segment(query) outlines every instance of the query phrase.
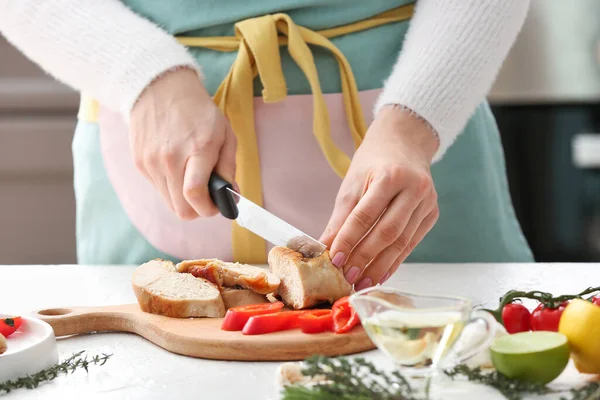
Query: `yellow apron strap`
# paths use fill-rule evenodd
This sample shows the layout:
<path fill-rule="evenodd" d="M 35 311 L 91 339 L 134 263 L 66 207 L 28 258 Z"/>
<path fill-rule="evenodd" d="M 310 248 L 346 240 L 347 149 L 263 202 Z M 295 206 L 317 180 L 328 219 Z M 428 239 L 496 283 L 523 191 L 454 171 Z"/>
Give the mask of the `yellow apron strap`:
<path fill-rule="evenodd" d="M 78 111 L 77 118 L 82 121 L 92 122 L 96 122 L 98 119 L 99 107 L 99 103 L 92 98 L 81 94 L 80 99 L 80 103 Z"/>
<path fill-rule="evenodd" d="M 313 132 L 327 160 L 337 174 L 342 177 L 345 176 L 350 164 L 350 158 L 340 149 L 335 144 L 330 134 L 330 121 L 327 106 L 321 89 L 316 67 L 312 53 L 299 29 L 293 22 L 290 17 L 284 14 L 277 14 L 275 17 L 279 31 L 285 34 L 288 38 L 288 50 L 296 63 L 302 70 L 309 82 L 313 96 Z M 311 34 L 317 35 L 316 33 L 308 31 L 308 37 Z"/>
<path fill-rule="evenodd" d="M 236 35 L 242 39 L 251 53 L 253 62 L 256 66 L 260 80 L 263 86 L 262 96 L 264 103 L 274 103 L 283 100 L 287 94 L 286 83 L 284 77 L 279 50 L 278 38 L 278 34 L 274 20 L 270 15 L 265 16 L 243 21 L 235 25 L 236 31 Z"/>
<path fill-rule="evenodd" d="M 329 116 L 313 56 L 308 44 L 319 46 L 328 50 L 334 55 L 339 65 L 344 105 L 353 140 L 357 148 L 362 141 L 367 129 L 359 98 L 357 86 L 351 67 L 342 52 L 328 39 L 411 18 L 414 11 L 414 4 L 408 4 L 361 21 L 330 29 L 315 31 L 296 25 L 287 14 L 268 15 L 241 21 L 235 25 L 236 37 L 176 37 L 181 44 L 191 47 L 201 47 L 224 52 L 238 51 L 236 59 L 214 96 L 214 101 L 227 117 L 237 138 L 237 180 L 242 194 L 258 205 L 263 205 L 259 155 L 255 129 L 253 80 L 258 75 L 264 88 L 262 94 L 265 104 L 283 100 L 288 95 L 278 47 L 287 45 L 291 56 L 303 72 L 310 84 L 314 105 L 313 132 L 330 166 L 340 177 L 344 177 L 350 165 L 350 158 L 336 146 L 331 137 Z M 242 228 L 234 222 L 232 228 L 233 254 L 235 261 L 254 264 L 267 263 L 266 243 L 263 239 Z M 82 120 L 97 121 L 98 103 L 83 95 L 78 116 Z"/>
<path fill-rule="evenodd" d="M 237 57 L 222 85 L 217 92 L 215 100 L 227 117 L 236 136 L 237 140 L 236 162 L 237 166 L 236 179 L 242 194 L 252 201 L 261 206 L 263 205 L 260 169 L 260 162 L 255 130 L 254 111 L 253 104 L 254 100 L 253 87 L 253 81 L 255 74 L 253 69 L 254 59 L 243 39 L 239 46 Z M 263 239 L 233 222 L 232 229 L 232 238 L 233 256 L 235 261 L 253 264 L 265 264 L 267 253 L 266 243 Z M 235 93 L 230 93 L 230 88 L 235 88 Z"/>

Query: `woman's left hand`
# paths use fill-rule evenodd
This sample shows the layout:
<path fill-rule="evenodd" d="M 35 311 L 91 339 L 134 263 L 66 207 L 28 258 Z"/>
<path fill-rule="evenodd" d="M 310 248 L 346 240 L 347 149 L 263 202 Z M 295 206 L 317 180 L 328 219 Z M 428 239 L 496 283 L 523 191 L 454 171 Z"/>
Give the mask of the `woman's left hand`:
<path fill-rule="evenodd" d="M 386 106 L 380 111 L 371 125 L 362 143 L 354 155 L 348 172 L 340 188 L 331 218 L 320 241 L 329 246 L 333 264 L 342 268 L 347 280 L 358 290 L 386 281 L 436 223 L 439 215 L 437 196 L 430 170 L 431 161 L 439 145 L 438 139 L 425 122 L 396 106 Z"/>

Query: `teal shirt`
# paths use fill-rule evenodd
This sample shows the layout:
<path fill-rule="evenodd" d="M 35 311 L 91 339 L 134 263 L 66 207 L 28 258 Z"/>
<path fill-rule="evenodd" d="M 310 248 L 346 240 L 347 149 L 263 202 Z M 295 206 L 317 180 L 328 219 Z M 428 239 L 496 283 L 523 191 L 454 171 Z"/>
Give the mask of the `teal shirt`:
<path fill-rule="evenodd" d="M 477 108 L 461 134 L 442 160 L 431 168 L 439 199 L 440 217 L 436 225 L 408 258 L 407 262 L 530 262 L 533 258 L 514 213 L 506 177 L 503 151 L 498 130 L 487 103 L 483 102 Z M 131 9 L 175 35 L 202 36 L 233 36 L 235 21 L 267 14 L 286 13 L 299 25 L 315 30 L 328 28 L 358 21 L 410 2 L 405 0 L 251 0 L 205 1 L 173 0 L 169 1 L 123 0 Z M 77 241 L 79 262 L 87 264 L 138 264 L 157 257 L 178 260 L 153 248 L 130 223 L 117 198 L 105 173 L 99 147 L 97 125 L 81 121 L 77 127 L 73 143 L 77 208 Z M 338 37 L 331 40 L 344 54 L 352 68 L 359 90 L 380 88 L 390 73 L 400 51 L 410 22 L 406 21 Z M 236 52 L 226 53 L 192 47 L 191 52 L 202 67 L 208 91 L 214 93 L 234 61 Z M 312 46 L 313 53 L 324 93 L 341 92 L 338 64 L 328 51 Z M 285 49 L 281 47 L 283 69 L 289 94 L 308 94 L 310 90 L 307 80 Z M 262 88 L 257 78 L 254 91 L 258 96 Z"/>

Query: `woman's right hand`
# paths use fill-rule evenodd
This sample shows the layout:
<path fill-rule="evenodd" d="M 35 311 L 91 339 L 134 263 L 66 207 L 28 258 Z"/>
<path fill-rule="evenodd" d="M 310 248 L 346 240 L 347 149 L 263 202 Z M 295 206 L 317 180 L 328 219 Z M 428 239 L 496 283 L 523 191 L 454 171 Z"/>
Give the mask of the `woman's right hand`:
<path fill-rule="evenodd" d="M 235 185 L 235 168 L 236 138 L 227 120 L 215 104 L 200 80 L 196 72 L 188 68 L 181 68 L 167 73 L 157 79 L 141 94 L 132 111 L 130 121 L 130 141 L 136 166 L 162 195 L 168 205 L 181 219 L 188 220 L 200 217 L 208 217 L 218 214 L 218 210 L 211 199 L 208 190 L 209 177 L 213 171 Z"/>

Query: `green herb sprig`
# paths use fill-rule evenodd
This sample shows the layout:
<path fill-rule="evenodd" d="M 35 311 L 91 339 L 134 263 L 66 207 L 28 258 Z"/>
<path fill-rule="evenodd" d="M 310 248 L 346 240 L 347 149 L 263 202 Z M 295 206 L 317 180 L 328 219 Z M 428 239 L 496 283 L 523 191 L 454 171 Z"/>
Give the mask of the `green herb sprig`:
<path fill-rule="evenodd" d="M 502 374 L 496 371 L 488 372 L 483 372 L 480 367 L 474 368 L 470 368 L 463 363 L 445 372 L 445 374 L 452 378 L 459 376 L 464 376 L 470 381 L 475 382 L 495 388 L 509 400 L 521 400 L 525 394 L 536 394 L 540 395 L 552 392 L 546 385 L 535 383 L 529 383 L 509 378 Z"/>
<path fill-rule="evenodd" d="M 412 400 L 422 400 L 416 396 L 407 380 L 397 371 L 386 373 L 376 368 L 373 364 L 362 358 L 347 359 L 341 358 L 332 358 L 320 356 L 314 356 L 305 360 L 305 366 L 302 372 L 305 377 L 313 378 L 317 377 L 325 379 L 311 387 L 296 385 L 284 387 L 281 400 Z"/>
<path fill-rule="evenodd" d="M 64 360 L 64 361 L 49 368 L 41 371 L 35 374 L 13 380 L 6 381 L 0 383 L 0 395 L 9 393 L 13 390 L 24 388 L 29 389 L 33 389 L 38 387 L 42 383 L 53 380 L 62 375 L 67 375 L 74 372 L 80 368 L 88 372 L 88 368 L 92 365 L 96 365 L 101 366 L 105 364 L 112 355 L 102 354 L 102 356 L 97 355 L 91 358 L 82 357 L 84 351 L 81 351 Z"/>
<path fill-rule="evenodd" d="M 561 400 L 596 400 L 600 399 L 600 382 L 592 382 L 582 387 L 570 390 L 571 398 L 561 398 Z"/>
<path fill-rule="evenodd" d="M 499 323 L 503 324 L 502 317 L 502 313 L 504 306 L 513 302 L 516 300 L 525 298 L 535 300 L 543 304 L 546 308 L 553 309 L 558 307 L 562 302 L 578 298 L 584 298 L 584 296 L 598 292 L 600 292 L 600 287 L 590 287 L 577 294 L 572 294 L 555 296 L 551 293 L 539 291 L 525 291 L 511 290 L 504 294 L 499 300 L 499 306 L 494 310 L 482 309 L 491 313 Z"/>

